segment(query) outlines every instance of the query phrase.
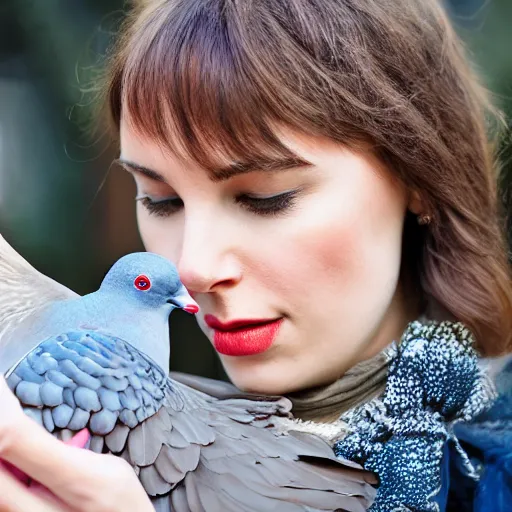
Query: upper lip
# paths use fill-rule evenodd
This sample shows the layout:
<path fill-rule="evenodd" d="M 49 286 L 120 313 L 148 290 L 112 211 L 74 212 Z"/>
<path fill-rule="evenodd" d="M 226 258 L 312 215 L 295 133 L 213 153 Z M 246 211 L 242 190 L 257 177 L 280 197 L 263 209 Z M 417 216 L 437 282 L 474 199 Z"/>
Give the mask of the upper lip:
<path fill-rule="evenodd" d="M 207 325 L 211 328 L 222 331 L 229 331 L 246 327 L 254 327 L 271 322 L 278 320 L 278 318 L 261 319 L 239 319 L 227 321 L 222 321 L 212 315 L 205 315 L 204 320 Z"/>

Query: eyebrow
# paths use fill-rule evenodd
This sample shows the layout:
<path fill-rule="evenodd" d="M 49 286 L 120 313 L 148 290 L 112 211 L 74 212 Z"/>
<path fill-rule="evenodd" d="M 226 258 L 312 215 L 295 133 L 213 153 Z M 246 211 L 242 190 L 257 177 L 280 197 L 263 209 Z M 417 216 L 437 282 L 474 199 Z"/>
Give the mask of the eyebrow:
<path fill-rule="evenodd" d="M 313 164 L 305 160 L 298 157 L 283 157 L 285 158 L 268 159 L 264 161 L 258 161 L 243 163 L 233 163 L 218 169 L 211 172 L 211 179 L 216 182 L 228 180 L 234 176 L 258 171 L 271 172 L 275 172 L 288 170 L 300 167 L 311 167 Z"/>
<path fill-rule="evenodd" d="M 258 171 L 271 172 L 283 171 L 301 167 L 313 167 L 312 163 L 298 157 L 286 157 L 284 158 L 269 159 L 261 162 L 233 163 L 209 172 L 210 179 L 215 182 L 219 182 L 226 181 L 235 176 Z M 141 165 L 122 158 L 118 158 L 113 161 L 130 170 L 138 172 L 158 182 L 167 183 L 163 175 L 153 170 Z"/>
<path fill-rule="evenodd" d="M 150 178 L 154 180 L 159 182 L 166 183 L 165 178 L 160 174 L 153 170 L 125 159 L 119 158 L 114 160 L 114 162 L 129 170 L 135 171 L 145 175 Z"/>

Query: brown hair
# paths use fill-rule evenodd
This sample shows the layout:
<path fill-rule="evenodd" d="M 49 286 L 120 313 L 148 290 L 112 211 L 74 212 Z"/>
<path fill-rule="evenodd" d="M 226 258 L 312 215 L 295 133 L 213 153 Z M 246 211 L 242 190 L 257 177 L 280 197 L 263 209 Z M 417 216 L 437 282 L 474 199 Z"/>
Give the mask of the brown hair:
<path fill-rule="evenodd" d="M 462 46 L 437 0 L 139 0 L 128 17 L 110 61 L 105 96 L 114 130 L 119 131 L 122 109 L 128 110 L 130 121 L 142 135 L 155 139 L 173 151 L 194 159 L 207 170 L 213 171 L 222 156 L 240 164 L 270 165 L 275 156 L 295 158 L 279 140 L 274 127 L 282 125 L 310 134 L 326 136 L 355 150 L 369 143 L 395 176 L 420 194 L 433 221 L 429 226 L 420 226 L 411 218 L 406 219 L 402 264 L 412 273 L 424 299 L 439 305 L 474 331 L 483 355 L 496 355 L 511 349 L 512 293 L 502 225 L 498 210 L 496 164 L 485 121 L 494 117 L 488 98 L 464 56 Z"/>

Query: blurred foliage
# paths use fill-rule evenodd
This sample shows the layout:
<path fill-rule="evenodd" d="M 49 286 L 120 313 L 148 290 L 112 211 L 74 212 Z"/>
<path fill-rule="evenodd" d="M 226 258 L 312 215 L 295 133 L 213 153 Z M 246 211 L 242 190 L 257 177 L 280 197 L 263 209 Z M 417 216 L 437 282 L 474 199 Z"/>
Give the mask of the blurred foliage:
<path fill-rule="evenodd" d="M 504 113 L 507 126 L 503 131 L 500 148 L 500 160 L 502 164 L 502 169 L 500 182 L 509 239 L 509 246 L 512 246 L 512 50 L 512 33 L 510 29 L 512 25 L 512 0 L 451 0 L 450 4 L 454 20 L 461 35 L 467 43 L 471 56 L 489 89 L 493 94 L 495 104 Z"/>
<path fill-rule="evenodd" d="M 71 108 L 82 101 L 83 97 L 76 75 L 77 69 L 91 65 L 92 58 L 83 66 L 81 62 L 93 36 L 100 51 L 102 43 L 106 46 L 107 40 L 98 29 L 104 17 L 119 7 L 120 1 L 94 0 L 7 0 L 1 0 L 0 15 L 0 127 L 2 137 L 2 150 L 0 154 L 0 174 L 2 178 L 0 193 L 0 227 L 3 233 L 11 234 L 18 247 L 43 270 L 80 292 L 90 289 L 98 270 L 98 255 L 103 249 L 94 234 L 94 225 L 100 220 L 90 210 L 99 185 L 99 176 L 106 171 L 96 143 L 87 148 L 79 145 L 87 143 L 79 125 L 70 116 Z"/>
<path fill-rule="evenodd" d="M 90 140 L 84 131 L 91 95 L 83 93 L 113 36 L 127 3 L 122 0 L 0 0 L 0 231 L 40 270 L 82 294 L 95 289 L 111 263 L 121 255 L 141 248 L 136 228 L 133 204 L 133 186 L 125 174 L 109 169 L 114 153 L 105 139 Z M 512 0 L 446 0 L 447 6 L 491 90 L 495 92 L 500 106 L 512 119 L 512 34 L 510 30 L 512 19 Z M 222 376 L 222 371 L 208 344 L 198 330 L 193 319 L 178 313 L 174 327 L 176 339 L 188 339 L 181 347 L 173 347 L 173 368 L 211 376 Z M 505 190 L 511 191 L 512 174 L 510 145 L 504 141 Z"/>

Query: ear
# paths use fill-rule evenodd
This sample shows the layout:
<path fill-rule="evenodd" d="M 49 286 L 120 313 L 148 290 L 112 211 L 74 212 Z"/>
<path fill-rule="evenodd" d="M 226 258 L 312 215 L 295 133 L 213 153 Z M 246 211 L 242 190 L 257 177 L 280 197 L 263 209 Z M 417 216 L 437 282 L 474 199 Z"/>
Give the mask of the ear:
<path fill-rule="evenodd" d="M 425 207 L 424 202 L 421 197 L 417 190 L 412 190 L 409 195 L 408 208 L 413 214 L 418 215 L 425 211 Z"/>

